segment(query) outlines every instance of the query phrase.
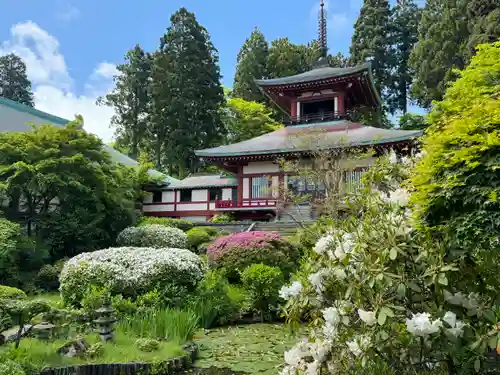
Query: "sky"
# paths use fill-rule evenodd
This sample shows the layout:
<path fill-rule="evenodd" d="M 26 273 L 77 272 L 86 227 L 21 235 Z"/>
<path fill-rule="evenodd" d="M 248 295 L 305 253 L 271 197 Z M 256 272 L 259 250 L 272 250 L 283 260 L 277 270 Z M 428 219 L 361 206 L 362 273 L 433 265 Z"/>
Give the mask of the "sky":
<path fill-rule="evenodd" d="M 209 31 L 212 41 L 219 52 L 223 85 L 231 88 L 235 70 L 237 53 L 255 26 L 259 27 L 268 41 L 281 37 L 289 37 L 294 44 L 307 43 L 317 37 L 317 17 L 320 0 L 147 0 L 142 2 L 106 0 L 0 0 L 0 55 L 13 52 L 21 56 L 27 66 L 28 76 L 32 82 L 36 108 L 61 117 L 71 119 L 77 114 L 83 115 L 85 129 L 99 136 L 106 142 L 112 141 L 114 131 L 109 125 L 114 110 L 107 107 L 100 107 L 95 104 L 97 98 L 109 92 L 113 86 L 112 78 L 116 71 L 116 64 L 122 63 L 126 52 L 138 44 L 148 51 L 152 51 L 158 47 L 160 37 L 166 32 L 171 14 L 181 7 L 185 7 L 196 15 L 199 22 Z M 328 41 L 330 53 L 348 53 L 354 23 L 358 16 L 363 0 L 331 0 L 325 3 L 328 11 Z"/>

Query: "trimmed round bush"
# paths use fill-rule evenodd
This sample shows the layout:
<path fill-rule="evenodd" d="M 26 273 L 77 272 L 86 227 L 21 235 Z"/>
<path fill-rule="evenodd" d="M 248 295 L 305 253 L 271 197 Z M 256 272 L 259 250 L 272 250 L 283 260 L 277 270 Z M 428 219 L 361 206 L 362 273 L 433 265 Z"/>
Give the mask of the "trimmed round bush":
<path fill-rule="evenodd" d="M 212 235 L 208 232 L 202 227 L 190 229 L 187 233 L 186 231 L 188 248 L 193 251 L 197 251 L 200 245 L 201 245 L 208 242 L 212 239 Z"/>
<path fill-rule="evenodd" d="M 138 225 L 138 226 L 142 226 L 155 224 L 164 226 L 168 227 L 172 227 L 180 229 L 186 231 L 190 229 L 194 226 L 193 222 L 181 219 L 177 219 L 161 217 L 154 217 L 148 216 L 150 217 L 143 217 Z"/>
<path fill-rule="evenodd" d="M 24 291 L 21 290 L 17 288 L 6 286 L 0 285 L 0 299 L 26 299 L 27 297 Z"/>
<path fill-rule="evenodd" d="M 286 278 L 288 277 L 293 270 L 297 268 L 300 255 L 297 248 L 278 234 L 265 232 L 242 232 L 218 238 L 214 243 L 207 248 L 207 257 L 208 263 L 211 268 L 223 268 L 230 279 L 234 281 L 239 279 L 239 273 L 252 264 L 257 264 L 261 263 L 268 266 L 280 268 Z"/>
<path fill-rule="evenodd" d="M 180 229 L 171 227 L 167 227 L 156 224 L 151 225 L 146 225 L 138 227 L 129 227 L 123 230 L 117 237 L 117 244 L 120 246 L 142 247 L 165 248 L 173 247 L 176 248 L 186 248 L 187 244 L 187 235 Z"/>
<path fill-rule="evenodd" d="M 120 248 L 111 248 L 88 253 L 82 253 L 67 261 L 60 275 L 60 290 L 64 301 L 73 305 L 78 305 L 87 290 L 92 286 L 107 288 L 113 295 L 121 294 L 125 297 L 136 297 L 154 289 L 163 290 L 177 286 L 181 286 L 190 290 L 195 288 L 197 283 L 204 276 L 204 266 L 200 257 L 188 250 L 173 248 L 145 248 L 124 247 Z"/>

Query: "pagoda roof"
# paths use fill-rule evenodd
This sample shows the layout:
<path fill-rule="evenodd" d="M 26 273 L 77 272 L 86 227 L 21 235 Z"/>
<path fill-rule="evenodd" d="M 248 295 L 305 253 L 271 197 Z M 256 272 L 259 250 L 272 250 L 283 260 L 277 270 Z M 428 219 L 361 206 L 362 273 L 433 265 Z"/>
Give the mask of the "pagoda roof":
<path fill-rule="evenodd" d="M 242 142 L 201 150 L 195 151 L 196 155 L 203 158 L 220 158 L 261 155 L 266 155 L 314 151 L 353 147 L 382 145 L 405 142 L 409 142 L 422 135 L 422 131 L 415 131 L 384 129 L 367 126 L 345 120 L 334 121 L 292 126 L 287 127 Z"/>
<path fill-rule="evenodd" d="M 187 189 L 205 188 L 212 187 L 229 187 L 238 186 L 236 178 L 229 176 L 224 176 L 219 174 L 201 175 L 197 175 L 189 176 L 182 180 L 178 180 L 171 183 L 166 190 Z"/>
<path fill-rule="evenodd" d="M 353 75 L 363 72 L 371 72 L 370 63 L 365 64 L 353 67 L 340 68 L 328 67 L 319 67 L 297 75 L 273 79 L 254 80 L 260 86 L 272 86 L 291 85 L 314 81 Z"/>

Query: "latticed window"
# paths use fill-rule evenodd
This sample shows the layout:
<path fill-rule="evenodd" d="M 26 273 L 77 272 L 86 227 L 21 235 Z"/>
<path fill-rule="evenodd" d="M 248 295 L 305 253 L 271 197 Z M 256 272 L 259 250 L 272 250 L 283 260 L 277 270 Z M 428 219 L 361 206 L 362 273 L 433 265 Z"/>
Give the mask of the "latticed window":
<path fill-rule="evenodd" d="M 270 192 L 270 186 L 271 180 L 269 176 L 262 176 L 260 177 L 254 177 L 253 176 L 251 185 L 252 189 L 252 198 L 266 198 L 269 196 Z"/>

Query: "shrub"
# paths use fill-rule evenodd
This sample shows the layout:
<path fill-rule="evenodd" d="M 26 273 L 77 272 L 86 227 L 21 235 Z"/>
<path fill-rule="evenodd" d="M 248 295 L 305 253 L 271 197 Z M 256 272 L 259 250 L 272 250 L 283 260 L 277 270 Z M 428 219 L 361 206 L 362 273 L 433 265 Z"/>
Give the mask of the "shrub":
<path fill-rule="evenodd" d="M 97 358 L 103 355 L 104 353 L 104 349 L 105 349 L 103 344 L 99 342 L 98 342 L 91 345 L 90 346 L 86 351 L 85 354 L 87 357 L 92 359 Z"/>
<path fill-rule="evenodd" d="M 8 359 L 4 362 L 0 363 L 0 374 L 5 375 L 25 375 L 25 371 L 23 369 L 20 365 L 13 361 Z"/>
<path fill-rule="evenodd" d="M 215 223 L 229 223 L 234 221 L 234 219 L 232 215 L 228 214 L 217 214 L 219 215 L 214 215 L 210 220 L 210 222 Z"/>
<path fill-rule="evenodd" d="M 279 291 L 284 283 L 284 278 L 280 269 L 276 267 L 270 267 L 263 264 L 254 264 L 245 269 L 242 273 L 241 280 L 244 288 L 248 293 L 252 308 L 260 314 L 262 322 L 264 320 L 265 316 L 276 310 L 278 303 Z"/>
<path fill-rule="evenodd" d="M 24 291 L 21 290 L 13 287 L 6 286 L 0 285 L 0 299 L 26 299 L 27 297 Z"/>
<path fill-rule="evenodd" d="M 193 251 L 197 251 L 200 245 L 204 243 L 209 242 L 212 238 L 212 237 L 204 228 L 200 227 L 195 227 L 186 232 L 188 248 Z"/>
<path fill-rule="evenodd" d="M 59 276 L 64 264 L 67 259 L 64 259 L 57 262 L 53 265 L 45 265 L 40 269 L 35 277 L 34 281 L 37 288 L 47 291 L 54 291 L 58 290 L 59 286 Z"/>
<path fill-rule="evenodd" d="M 185 286 L 189 289 L 194 288 L 199 280 L 203 277 L 204 269 L 201 259 L 196 255 L 188 250 L 180 249 L 162 249 L 126 247 L 122 248 L 113 248 L 80 254 L 66 262 L 60 277 L 60 290 L 65 303 L 79 304 L 85 292 L 89 286 L 94 285 L 107 288 L 113 295 L 121 294 L 125 297 L 135 297 L 157 288 L 161 290 L 173 285 Z"/>
<path fill-rule="evenodd" d="M 138 226 L 151 225 L 153 224 L 176 228 L 186 231 L 193 228 L 194 224 L 189 221 L 181 219 L 164 218 L 158 217 L 143 217 L 138 225 Z"/>
<path fill-rule="evenodd" d="M 214 237 L 220 234 L 220 232 L 218 228 L 210 226 L 200 226 L 195 228 L 200 229 L 202 229 L 209 234 L 209 235 Z"/>
<path fill-rule="evenodd" d="M 198 286 L 196 292 L 191 298 L 188 304 L 189 308 L 195 312 L 200 319 L 200 327 L 207 329 L 220 325 L 230 323 L 237 319 L 244 306 L 245 301 L 245 297 L 242 298 L 234 292 L 228 282 L 220 272 L 211 269 L 205 276 Z"/>
<path fill-rule="evenodd" d="M 139 227 L 128 227 L 119 234 L 117 238 L 117 244 L 121 246 L 145 247 L 162 248 L 166 248 L 170 247 L 177 248 L 186 248 L 187 242 L 187 235 L 181 230 L 177 228 L 161 226 L 161 225 L 154 224 L 152 225 L 146 225 Z"/>
<path fill-rule="evenodd" d="M 253 264 L 261 263 L 266 265 L 279 267 L 287 279 L 291 272 L 295 269 L 299 259 L 299 252 L 296 247 L 284 239 L 278 234 L 263 232 L 242 232 L 218 238 L 207 250 L 207 257 L 209 266 L 216 269 L 223 268 L 231 281 L 239 280 L 239 272 Z"/>

